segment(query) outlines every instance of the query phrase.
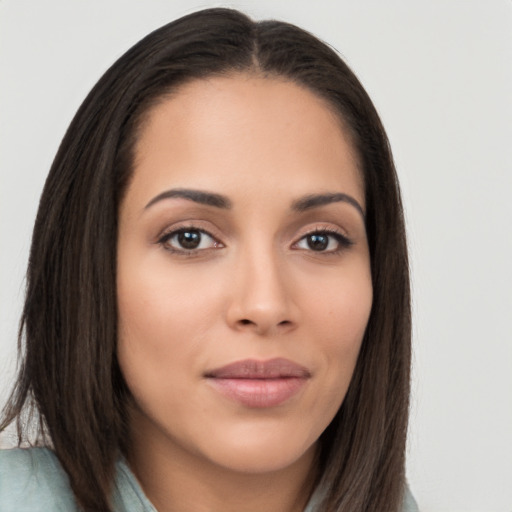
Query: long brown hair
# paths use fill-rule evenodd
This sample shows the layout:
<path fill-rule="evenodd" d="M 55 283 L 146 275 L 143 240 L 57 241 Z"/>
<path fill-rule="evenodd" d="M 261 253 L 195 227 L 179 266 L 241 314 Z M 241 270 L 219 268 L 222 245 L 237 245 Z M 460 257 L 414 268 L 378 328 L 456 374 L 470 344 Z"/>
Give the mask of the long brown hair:
<path fill-rule="evenodd" d="M 130 396 L 116 360 L 117 322 L 116 278 L 116 250 L 118 207 L 132 173 L 133 149 L 142 118 L 151 106 L 186 82 L 214 75 L 246 72 L 283 77 L 303 86 L 326 100 L 348 130 L 359 157 L 364 178 L 367 210 L 366 219 L 374 294 L 372 310 L 353 378 L 340 410 L 321 437 L 320 476 L 326 493 L 322 511 L 398 511 L 404 488 L 404 466 L 409 394 L 410 340 L 410 300 L 407 252 L 400 192 L 387 137 L 372 102 L 351 70 L 330 47 L 298 27 L 278 21 L 254 22 L 236 10 L 210 9 L 193 13 L 154 31 L 134 46 L 105 73 L 82 104 L 65 135 L 52 166 L 42 194 L 34 230 L 28 268 L 26 298 L 20 329 L 21 366 L 15 387 L 4 410 L 0 429 L 17 420 L 20 440 L 27 436 L 23 417 L 38 416 L 38 439 L 51 445 L 70 479 L 71 487 L 81 507 L 86 511 L 111 510 L 110 497 L 116 458 L 127 444 L 126 406 Z"/>

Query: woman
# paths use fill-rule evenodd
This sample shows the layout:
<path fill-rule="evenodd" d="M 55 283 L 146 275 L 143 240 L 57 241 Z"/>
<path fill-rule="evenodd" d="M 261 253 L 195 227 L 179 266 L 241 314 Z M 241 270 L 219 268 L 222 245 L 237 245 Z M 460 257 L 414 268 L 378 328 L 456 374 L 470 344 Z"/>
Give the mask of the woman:
<path fill-rule="evenodd" d="M 22 321 L 26 352 L 14 392 L 3 415 L 2 429 L 16 419 L 23 437 L 25 415 L 39 419 L 38 442 L 48 447 L 2 452 L 0 459 L 2 509 L 160 510 L 376 511 L 416 510 L 405 485 L 404 467 L 409 388 L 410 332 L 408 265 L 400 195 L 387 139 L 373 105 L 354 75 L 330 48 L 302 30 L 282 22 L 254 22 L 234 10 L 214 9 L 191 14 L 150 34 L 117 61 L 92 90 L 74 118 L 55 159 L 41 198 L 29 263 L 27 296 Z"/>

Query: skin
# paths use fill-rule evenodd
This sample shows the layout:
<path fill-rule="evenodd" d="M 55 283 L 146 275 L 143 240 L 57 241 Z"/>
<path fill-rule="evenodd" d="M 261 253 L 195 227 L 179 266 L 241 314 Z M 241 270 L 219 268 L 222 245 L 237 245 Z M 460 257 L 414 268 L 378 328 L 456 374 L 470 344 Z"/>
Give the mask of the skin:
<path fill-rule="evenodd" d="M 284 80 L 242 74 L 191 82 L 149 111 L 135 149 L 134 175 L 121 205 L 118 247 L 119 364 L 135 400 L 130 420 L 131 448 L 128 459 L 145 492 L 159 511 L 206 512 L 252 511 L 287 512 L 303 510 L 311 492 L 318 438 L 339 409 L 351 380 L 373 300 L 368 246 L 363 215 L 354 202 L 364 211 L 364 189 L 357 158 L 343 126 L 324 101 L 298 85 Z M 205 372 L 246 358 L 264 361 L 280 356 L 308 368 L 309 375 L 299 392 L 278 406 L 258 408 L 246 406 L 219 393 L 205 378 Z M 166 190 L 189 189 L 223 194 L 232 207 L 221 208 L 180 197 L 162 197 Z M 355 201 L 340 200 L 299 211 L 292 205 L 306 195 L 342 193 Z M 199 248 L 185 251 L 174 232 L 178 229 L 204 230 Z M 310 248 L 310 233 L 323 230 L 328 246 Z M 351 240 L 346 246 L 324 230 L 333 231 Z"/>

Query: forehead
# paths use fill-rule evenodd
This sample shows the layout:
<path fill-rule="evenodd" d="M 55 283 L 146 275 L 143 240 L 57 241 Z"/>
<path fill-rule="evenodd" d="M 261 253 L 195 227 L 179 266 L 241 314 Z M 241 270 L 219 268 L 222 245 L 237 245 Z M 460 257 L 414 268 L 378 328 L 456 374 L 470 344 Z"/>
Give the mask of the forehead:
<path fill-rule="evenodd" d="M 248 190 L 254 180 L 265 180 L 273 187 L 300 195 L 309 189 L 340 189 L 354 195 L 364 204 L 362 178 L 355 150 L 340 118 L 325 100 L 303 87 L 280 78 L 240 74 L 192 81 L 163 98 L 146 113 L 135 147 L 134 180 L 144 184 L 155 183 L 155 193 L 169 181 L 175 186 L 192 186 L 214 190 L 222 189 L 228 192 L 229 186 L 238 180 L 245 180 Z"/>

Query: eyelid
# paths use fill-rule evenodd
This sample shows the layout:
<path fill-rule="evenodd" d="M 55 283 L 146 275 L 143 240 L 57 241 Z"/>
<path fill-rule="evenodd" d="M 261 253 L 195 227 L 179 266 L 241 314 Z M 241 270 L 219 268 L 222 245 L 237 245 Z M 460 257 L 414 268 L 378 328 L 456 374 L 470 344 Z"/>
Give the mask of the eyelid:
<path fill-rule="evenodd" d="M 196 256 L 212 249 L 218 249 L 226 246 L 220 241 L 219 237 L 215 235 L 210 231 L 193 222 L 184 222 L 165 228 L 157 237 L 155 243 L 162 246 L 166 250 L 177 255 Z M 209 237 L 215 243 L 211 247 L 201 248 L 194 248 L 190 249 L 173 247 L 167 243 L 175 236 L 186 231 L 191 231 L 198 232 Z"/>
<path fill-rule="evenodd" d="M 295 240 L 292 245 L 292 248 L 299 250 L 304 250 L 309 252 L 328 255 L 329 254 L 336 254 L 354 245 L 354 242 L 341 228 L 330 225 L 317 225 L 313 228 L 306 228 Z M 336 239 L 338 243 L 338 247 L 334 250 L 316 251 L 312 249 L 303 249 L 296 246 L 307 237 L 316 234 L 325 234 Z"/>
<path fill-rule="evenodd" d="M 170 234 L 186 230 L 192 230 L 199 231 L 206 234 L 219 241 L 222 236 L 215 224 L 201 219 L 187 216 L 189 218 L 185 218 L 178 220 L 168 220 L 156 233 L 153 239 L 154 243 L 159 243 L 160 240 Z"/>

